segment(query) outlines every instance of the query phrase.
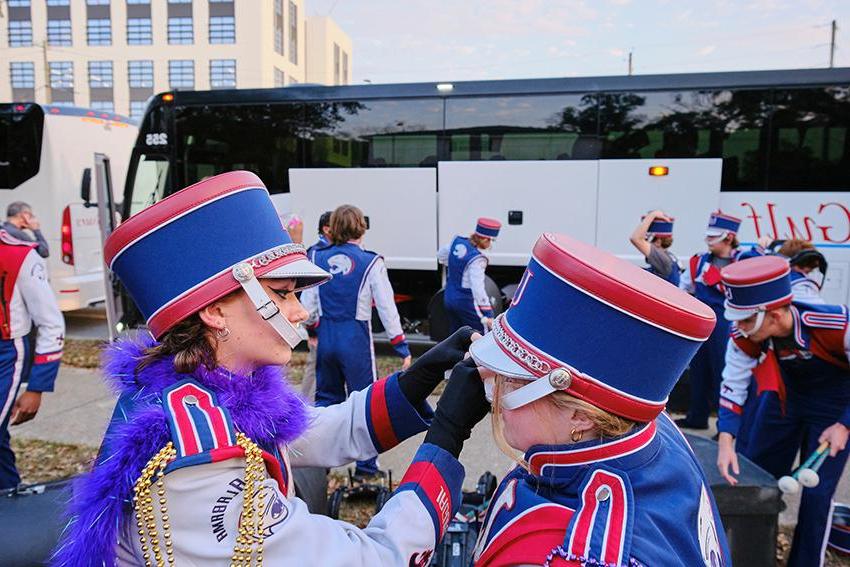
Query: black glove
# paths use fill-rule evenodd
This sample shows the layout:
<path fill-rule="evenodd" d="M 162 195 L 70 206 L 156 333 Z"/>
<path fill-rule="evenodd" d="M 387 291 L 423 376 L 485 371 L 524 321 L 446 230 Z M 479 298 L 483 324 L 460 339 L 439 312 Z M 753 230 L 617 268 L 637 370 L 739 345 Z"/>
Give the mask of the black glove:
<path fill-rule="evenodd" d="M 433 421 L 424 441 L 439 446 L 455 456 L 459 456 L 464 441 L 469 438 L 472 428 L 486 416 L 491 406 L 486 398 L 484 387 L 475 362 L 470 358 L 455 365 L 445 390 L 439 400 Z"/>
<path fill-rule="evenodd" d="M 399 387 L 404 395 L 413 406 L 417 407 L 426 400 L 436 387 L 444 378 L 445 372 L 453 367 L 463 359 L 471 343 L 471 335 L 475 332 L 470 326 L 465 326 L 432 348 L 416 360 L 406 371 L 399 375 L 398 380 Z"/>

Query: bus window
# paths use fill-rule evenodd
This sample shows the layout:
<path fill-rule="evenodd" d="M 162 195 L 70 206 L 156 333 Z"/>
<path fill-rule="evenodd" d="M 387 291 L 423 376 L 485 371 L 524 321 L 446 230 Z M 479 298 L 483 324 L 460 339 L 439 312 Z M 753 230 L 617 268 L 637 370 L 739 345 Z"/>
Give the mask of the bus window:
<path fill-rule="evenodd" d="M 129 215 L 133 215 L 163 198 L 169 171 L 169 163 L 164 156 L 141 154 L 135 172 Z"/>
<path fill-rule="evenodd" d="M 233 170 L 247 170 L 258 174 L 271 194 L 289 192 L 288 168 L 301 166 L 299 133 L 303 118 L 303 105 L 286 103 L 271 105 L 267 104 L 184 107 L 175 109 L 176 153 L 176 162 L 174 166 L 175 187 L 186 187 L 206 177 Z"/>
<path fill-rule="evenodd" d="M 0 105 L 0 189 L 14 189 L 38 173 L 40 165 L 44 116 L 40 107 L 30 104 L 13 103 Z"/>
<path fill-rule="evenodd" d="M 595 95 L 568 95 L 462 98 L 446 100 L 446 129 L 450 140 L 450 160 L 530 160 L 597 159 L 599 146 L 597 138 L 597 103 Z"/>
<path fill-rule="evenodd" d="M 720 91 L 715 94 L 715 103 L 712 116 L 717 131 L 722 133 L 722 151 L 720 156 L 713 154 L 709 157 L 722 157 L 723 161 L 721 191 L 749 190 L 765 190 L 768 144 L 767 127 L 770 110 L 770 92 L 766 90 L 757 91 Z"/>
<path fill-rule="evenodd" d="M 843 87 L 806 89 L 775 91 L 774 96 L 774 111 L 771 122 L 771 148 L 768 175 L 768 185 L 771 190 L 822 190 L 826 189 L 847 191 L 850 187 L 850 158 L 847 138 L 850 121 L 850 89 Z"/>
<path fill-rule="evenodd" d="M 375 167 L 392 166 L 411 167 L 436 164 L 439 138 L 442 132 L 443 105 L 440 99 L 400 99 L 350 102 L 332 102 L 307 104 L 306 123 L 309 139 L 306 155 L 307 167 Z"/>

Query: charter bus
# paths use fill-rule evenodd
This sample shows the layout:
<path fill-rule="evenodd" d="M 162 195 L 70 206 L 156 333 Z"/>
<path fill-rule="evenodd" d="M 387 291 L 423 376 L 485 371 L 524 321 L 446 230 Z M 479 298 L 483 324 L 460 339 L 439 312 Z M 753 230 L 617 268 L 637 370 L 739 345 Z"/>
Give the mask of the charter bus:
<path fill-rule="evenodd" d="M 153 98 L 141 122 L 126 181 L 122 212 L 125 218 L 160 199 L 207 176 L 238 169 L 252 170 L 263 180 L 281 214 L 292 211 L 304 217 L 307 245 L 319 214 L 341 203 L 359 204 L 371 221 L 364 245 L 385 255 L 403 318 L 410 321 L 427 320 L 429 302 L 442 283 L 434 252 L 456 235 L 470 232 L 478 215 L 501 219 L 504 230 L 492 249 L 489 273 L 499 287 L 518 281 L 535 238 L 543 231 L 562 231 L 637 261 L 627 237 L 643 212 L 660 206 L 676 217 L 674 251 L 686 266 L 688 256 L 705 248 L 701 238 L 710 212 L 717 209 L 744 219 L 740 238 L 746 246 L 765 234 L 777 240 L 794 236 L 810 239 L 826 254 L 830 264 L 824 291 L 828 301 L 847 302 L 850 258 L 850 68 L 826 69 L 349 86 L 296 86 L 268 89 L 167 92 Z"/>
<path fill-rule="evenodd" d="M 85 168 L 93 168 L 95 151 L 110 155 L 113 179 L 124 179 L 137 132 L 136 124 L 126 117 L 78 107 L 43 105 L 27 102 L 0 103 L 0 215 L 5 215 L 6 208 L 11 202 L 22 201 L 31 205 L 50 248 L 48 263 L 50 279 L 61 309 L 67 311 L 88 307 L 104 301 L 103 265 L 100 234 L 96 207 L 84 207 L 80 196 L 81 180 Z"/>

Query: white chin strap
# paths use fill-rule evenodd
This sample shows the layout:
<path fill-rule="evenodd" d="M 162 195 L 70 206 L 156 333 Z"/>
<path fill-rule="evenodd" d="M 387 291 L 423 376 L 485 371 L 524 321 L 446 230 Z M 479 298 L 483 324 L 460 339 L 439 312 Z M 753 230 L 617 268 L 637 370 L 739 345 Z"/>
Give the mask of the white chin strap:
<path fill-rule="evenodd" d="M 746 338 L 747 338 L 758 332 L 762 326 L 764 322 L 766 311 L 762 310 L 759 310 L 756 315 L 756 319 L 755 323 L 752 328 L 748 331 L 744 331 L 739 325 L 735 325 L 740 333 Z"/>
<path fill-rule="evenodd" d="M 572 376 L 569 370 L 562 368 L 558 368 L 545 375 L 531 381 L 526 385 L 518 389 L 506 394 L 501 397 L 501 406 L 506 409 L 513 410 L 528 404 L 556 391 L 568 389 L 572 380 Z"/>
<path fill-rule="evenodd" d="M 728 236 L 729 232 L 725 232 L 720 235 L 712 236 L 706 236 L 705 241 L 707 244 L 712 245 L 717 244 L 721 242 Z"/>
<path fill-rule="evenodd" d="M 250 264 L 243 262 L 233 267 L 232 274 L 239 283 L 255 307 L 259 315 L 270 324 L 289 346 L 293 349 L 303 340 L 296 327 L 284 316 L 257 279 Z"/>

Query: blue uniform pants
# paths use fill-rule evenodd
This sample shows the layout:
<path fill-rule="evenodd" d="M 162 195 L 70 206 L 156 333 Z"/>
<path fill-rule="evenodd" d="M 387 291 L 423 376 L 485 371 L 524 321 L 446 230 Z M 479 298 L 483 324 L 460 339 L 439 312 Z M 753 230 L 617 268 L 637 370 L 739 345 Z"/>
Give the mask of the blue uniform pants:
<path fill-rule="evenodd" d="M 363 390 L 374 382 L 376 373 L 370 325 L 368 321 L 351 320 L 339 321 L 322 318 L 316 330 L 318 339 L 316 366 L 316 387 L 315 404 L 320 408 L 344 402 L 350 392 Z M 377 459 L 373 458 L 366 461 L 358 461 L 356 471 L 363 474 L 371 474 L 378 471 Z"/>
<path fill-rule="evenodd" d="M 483 334 L 485 331 L 479 315 L 475 308 L 471 293 L 469 298 L 466 302 L 461 300 L 455 301 L 443 300 L 449 324 L 449 334 L 453 333 L 460 328 L 466 325 Z"/>
<path fill-rule="evenodd" d="M 0 340 L 0 489 L 16 487 L 21 481 L 15 463 L 15 455 L 10 446 L 10 437 L 8 426 L 12 411 L 21 383 L 29 373 L 30 366 L 29 343 L 26 336 L 18 339 L 6 340 Z"/>
<path fill-rule="evenodd" d="M 720 385 L 722 380 L 722 373 L 725 363 L 726 348 L 730 332 L 729 323 L 722 317 L 722 308 L 719 313 L 715 310 L 717 317 L 717 323 L 709 338 L 701 346 L 692 360 L 690 366 L 690 402 L 686 418 L 689 425 L 695 427 L 706 427 L 708 423 L 708 418 L 711 411 L 716 410 L 718 405 Z"/>
<path fill-rule="evenodd" d="M 778 478 L 791 472 L 798 450 L 802 462 L 819 446 L 818 439 L 822 432 L 837 421 L 850 400 L 850 384 L 839 384 L 827 390 L 819 389 L 802 394 L 788 390 L 785 415 L 775 396 L 770 396 L 758 404 L 744 455 Z M 832 498 L 850 452 L 850 445 L 834 457 L 828 457 L 818 471 L 820 482 L 817 487 L 803 489 L 797 524 L 788 563 L 789 567 L 807 567 L 820 564 L 824 551 L 832 514 Z"/>

